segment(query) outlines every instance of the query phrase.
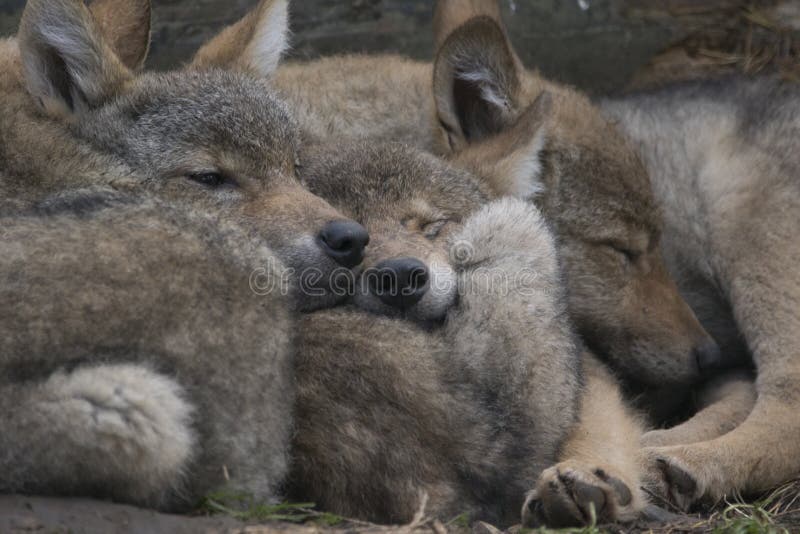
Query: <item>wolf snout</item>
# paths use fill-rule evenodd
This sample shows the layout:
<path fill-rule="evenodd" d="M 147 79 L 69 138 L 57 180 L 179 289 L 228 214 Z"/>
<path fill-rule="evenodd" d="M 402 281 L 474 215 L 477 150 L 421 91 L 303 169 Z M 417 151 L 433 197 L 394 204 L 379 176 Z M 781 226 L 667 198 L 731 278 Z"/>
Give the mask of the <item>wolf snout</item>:
<path fill-rule="evenodd" d="M 719 345 L 713 339 L 709 338 L 694 347 L 693 354 L 697 367 L 701 375 L 706 376 L 714 373 L 727 367 L 726 363 Z"/>
<path fill-rule="evenodd" d="M 365 248 L 369 242 L 369 234 L 363 226 L 353 221 L 334 221 L 326 224 L 318 236 L 318 241 L 325 254 L 341 265 L 349 269 L 358 265 L 363 261 Z"/>
<path fill-rule="evenodd" d="M 401 309 L 406 309 L 419 302 L 428 290 L 430 277 L 429 271 L 426 265 L 418 259 L 412 258 L 396 258 L 378 263 L 373 272 L 369 274 L 370 291 L 387 305 Z"/>

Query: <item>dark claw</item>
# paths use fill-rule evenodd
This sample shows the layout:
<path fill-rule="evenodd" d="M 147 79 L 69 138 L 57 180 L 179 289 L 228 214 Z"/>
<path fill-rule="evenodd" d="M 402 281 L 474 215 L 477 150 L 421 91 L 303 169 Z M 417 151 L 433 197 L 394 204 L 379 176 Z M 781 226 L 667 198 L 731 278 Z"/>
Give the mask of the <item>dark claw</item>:
<path fill-rule="evenodd" d="M 545 522 L 548 527 L 559 528 L 577 527 L 583 525 L 583 519 L 580 515 L 580 511 L 572 505 L 571 498 L 559 492 L 560 496 L 554 499 L 552 504 L 545 515 Z"/>
<path fill-rule="evenodd" d="M 590 485 L 580 481 L 574 481 L 572 490 L 575 497 L 576 502 L 580 503 L 581 507 L 586 515 L 586 520 L 590 519 L 590 505 L 593 504 L 598 519 L 602 516 L 602 512 L 606 504 L 605 492 L 599 487 Z"/>
<path fill-rule="evenodd" d="M 696 481 L 685 471 L 679 467 L 668 463 L 666 460 L 658 459 L 657 461 L 660 468 L 664 474 L 669 484 L 676 489 L 682 495 L 693 496 L 697 487 Z"/>
<path fill-rule="evenodd" d="M 628 486 L 618 478 L 609 476 L 605 471 L 601 469 L 595 470 L 595 475 L 613 488 L 617 494 L 619 503 L 622 506 L 626 506 L 632 502 L 632 494 Z"/>

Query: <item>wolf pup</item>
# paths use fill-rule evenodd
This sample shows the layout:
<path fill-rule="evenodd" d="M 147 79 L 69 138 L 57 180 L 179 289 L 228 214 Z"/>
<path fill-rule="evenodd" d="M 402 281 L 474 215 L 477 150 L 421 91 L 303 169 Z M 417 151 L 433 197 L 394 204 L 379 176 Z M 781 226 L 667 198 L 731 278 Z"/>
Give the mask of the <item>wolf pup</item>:
<path fill-rule="evenodd" d="M 167 73 L 135 74 L 119 59 L 144 56 L 148 31 L 131 32 L 143 42 L 112 41 L 80 0 L 29 0 L 16 38 L 0 42 L 0 67 L 5 73 L 0 85 L 3 100 L 0 109 L 0 196 L 24 204 L 61 190 L 92 185 L 109 185 L 120 190 L 136 191 L 187 204 L 249 228 L 254 238 L 265 241 L 295 274 L 295 285 L 306 284 L 295 292 L 297 308 L 312 309 L 341 301 L 341 291 L 331 283 L 337 273 L 359 265 L 368 237 L 362 227 L 342 217 L 323 201 L 307 192 L 296 179 L 294 166 L 299 140 L 297 129 L 285 105 L 258 81 L 247 74 L 199 68 Z M 274 69 L 285 45 L 286 9 L 280 1 L 267 3 L 265 15 L 271 45 L 254 50 L 247 57 L 266 71 Z M 146 24 L 146 17 L 140 16 L 149 4 L 142 0 L 131 6 L 127 2 L 116 11 L 133 17 L 123 27 Z M 111 48 L 127 45 L 120 56 Z"/>
<path fill-rule="evenodd" d="M 169 510 L 188 510 L 209 492 L 224 489 L 244 492 L 262 501 L 274 498 L 287 471 L 294 391 L 291 342 L 293 321 L 288 299 L 279 285 L 287 273 L 275 255 L 246 232 L 191 209 L 102 189 L 76 191 L 46 200 L 25 211 L 0 215 L 0 293 L 3 303 L 0 319 L 0 492 L 95 497 Z M 252 291 L 248 276 L 257 268 L 276 283 L 269 295 Z"/>
<path fill-rule="evenodd" d="M 437 332 L 443 328 L 454 350 L 448 361 L 462 362 L 470 372 L 454 375 L 462 386 L 477 390 L 484 409 L 517 415 L 501 418 L 520 448 L 513 462 L 506 458 L 502 498 L 520 506 L 522 496 L 533 488 L 523 509 L 526 523 L 565 526 L 590 522 L 592 505 L 600 521 L 635 520 L 648 504 L 640 488 L 642 470 L 639 459 L 640 420 L 623 404 L 620 389 L 609 373 L 588 353 L 583 356 L 586 378 L 578 400 L 578 423 L 572 427 L 549 466 L 532 460 L 541 454 L 541 438 L 529 433 L 563 428 L 568 419 L 557 403 L 564 395 L 545 397 L 544 373 L 525 373 L 524 347 L 531 343 L 530 356 L 544 367 L 546 360 L 561 361 L 563 347 L 554 343 L 563 336 L 565 326 L 550 313 L 566 311 L 566 301 L 548 227 L 531 216 L 517 217 L 518 202 L 496 202 L 491 209 L 474 214 L 489 196 L 488 182 L 405 145 L 358 142 L 305 149 L 301 155 L 301 173 L 309 188 L 367 227 L 372 237 L 354 304 L 369 313 L 396 318 Z M 308 435 L 298 434 L 305 447 L 321 455 L 322 433 L 308 428 Z M 501 256 L 484 259 L 477 246 L 491 235 Z M 531 293 L 531 301 L 521 300 L 515 292 L 534 288 L 523 282 L 527 275 L 537 279 L 542 292 Z M 464 280 L 459 267 L 467 256 L 475 263 Z M 534 243 L 547 260 L 532 261 L 535 251 L 520 245 Z M 301 377 L 299 412 L 304 415 L 304 381 Z M 419 348 L 413 345 L 406 357 L 416 359 Z M 397 357 L 406 354 L 405 349 L 392 348 Z M 414 385 L 402 381 L 411 396 Z M 529 330 L 521 330 L 521 321 L 527 322 Z M 298 427 L 307 429 L 301 416 Z M 535 398 L 535 407 L 524 402 Z"/>
<path fill-rule="evenodd" d="M 726 365 L 725 357 L 695 317 L 668 274 L 659 250 L 661 222 L 645 168 L 628 142 L 584 95 L 545 80 L 522 67 L 499 22 L 496 3 L 452 0 L 438 4 L 436 17 L 437 41 L 442 43 L 434 65 L 392 57 L 348 56 L 283 66 L 270 81 L 297 111 L 304 135 L 311 139 L 354 137 L 409 140 L 418 146 L 448 156 L 452 163 L 488 176 L 490 193 L 533 198 L 555 232 L 567 283 L 571 316 L 589 347 L 628 379 L 651 386 L 686 386 Z M 264 9 L 260 7 L 198 51 L 198 62 L 226 66 L 248 50 L 232 37 L 258 35 Z M 548 119 L 546 128 L 539 128 L 544 108 Z M 325 83 L 324 95 L 320 94 L 319 83 Z"/>
<path fill-rule="evenodd" d="M 371 243 L 362 282 L 355 300 L 359 309 L 322 311 L 303 317 L 297 343 L 298 396 L 293 454 L 295 461 L 289 485 L 295 498 L 313 500 L 325 509 L 382 522 L 409 522 L 425 501 L 427 514 L 447 519 L 468 511 L 471 517 L 507 525 L 516 522 L 525 496 L 543 470 L 554 463 L 556 454 L 576 418 L 580 384 L 578 347 L 569 322 L 552 239 L 536 209 L 523 202 L 509 200 L 480 209 L 487 201 L 481 186 L 433 156 L 398 146 L 338 145 L 328 152 L 327 147 L 300 152 L 301 174 L 309 187 L 386 237 Z M 390 251 L 420 252 L 416 257 L 399 257 Z M 531 333 L 529 337 L 516 335 L 521 329 Z"/>
<path fill-rule="evenodd" d="M 800 229 L 800 183 L 797 177 L 800 161 L 796 148 L 800 125 L 800 92 L 792 86 L 766 80 L 748 81 L 731 79 L 714 82 L 684 84 L 604 102 L 604 109 L 636 146 L 652 177 L 654 189 L 665 213 L 663 252 L 671 271 L 675 273 L 687 298 L 709 329 L 731 355 L 744 362 L 752 358 L 757 373 L 755 398 L 740 386 L 729 397 L 728 424 L 693 437 L 692 443 L 653 449 L 649 452 L 663 476 L 659 489 L 680 508 L 688 508 L 701 498 L 714 500 L 736 492 L 761 492 L 800 475 L 800 422 L 797 415 L 800 404 L 800 384 L 794 375 L 800 372 L 800 279 L 798 233 Z M 748 400 L 756 403 L 749 411 Z"/>

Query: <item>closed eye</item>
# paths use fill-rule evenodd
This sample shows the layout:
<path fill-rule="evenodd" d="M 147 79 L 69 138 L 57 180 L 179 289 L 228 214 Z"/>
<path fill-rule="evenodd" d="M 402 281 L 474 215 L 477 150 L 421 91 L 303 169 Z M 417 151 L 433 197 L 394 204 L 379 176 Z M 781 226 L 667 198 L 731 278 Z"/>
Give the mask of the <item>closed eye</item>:
<path fill-rule="evenodd" d="M 213 171 L 206 172 L 192 173 L 187 175 L 187 178 L 193 181 L 212 189 L 216 189 L 225 185 L 231 185 L 236 186 L 235 182 L 227 178 L 221 173 Z"/>
<path fill-rule="evenodd" d="M 439 236 L 439 235 L 445 227 L 450 221 L 446 219 L 442 219 L 427 224 L 422 227 L 422 231 L 424 236 L 428 239 L 434 239 Z"/>
<path fill-rule="evenodd" d="M 643 254 L 640 252 L 619 244 L 611 244 L 607 245 L 617 253 L 625 258 L 628 263 L 635 264 Z"/>

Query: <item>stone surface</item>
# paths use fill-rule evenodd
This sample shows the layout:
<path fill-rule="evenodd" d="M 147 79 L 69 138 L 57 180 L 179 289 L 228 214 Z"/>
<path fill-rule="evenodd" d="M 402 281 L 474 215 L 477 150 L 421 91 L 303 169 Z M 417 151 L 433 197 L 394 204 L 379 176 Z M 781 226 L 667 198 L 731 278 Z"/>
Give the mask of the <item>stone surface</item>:
<path fill-rule="evenodd" d="M 609 92 L 625 87 L 639 69 L 658 53 L 684 41 L 688 36 L 710 30 L 720 32 L 746 10 L 764 9 L 793 30 L 800 28 L 800 8 L 795 0 L 501 0 L 512 38 L 526 65 L 539 68 L 546 76 L 595 93 Z M 291 22 L 294 35 L 291 57 L 301 59 L 346 52 L 395 52 L 421 59 L 430 58 L 432 50 L 431 19 L 434 0 L 293 0 Z M 198 47 L 222 27 L 236 20 L 255 4 L 256 0 L 152 0 L 154 8 L 153 43 L 148 67 L 160 69 L 172 67 L 186 61 Z M 0 0 L 0 36 L 14 34 L 25 0 Z"/>
<path fill-rule="evenodd" d="M 539 67 L 547 76 L 596 92 L 619 88 L 654 54 L 685 34 L 683 22 L 667 13 L 664 8 L 669 2 L 647 0 L 502 0 L 506 19 L 515 43 L 527 65 Z M 432 50 L 431 21 L 433 0 L 294 0 L 292 4 L 293 58 L 305 58 L 344 52 L 398 52 L 417 58 L 429 58 Z M 153 0 L 154 10 L 153 44 L 149 64 L 153 68 L 166 68 L 184 62 L 207 39 L 223 26 L 236 20 L 254 4 L 256 0 Z M 25 0 L 0 0 L 0 35 L 12 35 Z M 639 16 L 654 11 L 662 17 Z M 711 0 L 715 3 L 730 3 L 730 0 Z"/>

